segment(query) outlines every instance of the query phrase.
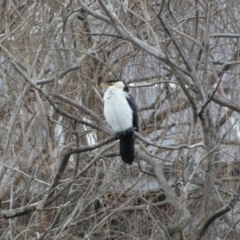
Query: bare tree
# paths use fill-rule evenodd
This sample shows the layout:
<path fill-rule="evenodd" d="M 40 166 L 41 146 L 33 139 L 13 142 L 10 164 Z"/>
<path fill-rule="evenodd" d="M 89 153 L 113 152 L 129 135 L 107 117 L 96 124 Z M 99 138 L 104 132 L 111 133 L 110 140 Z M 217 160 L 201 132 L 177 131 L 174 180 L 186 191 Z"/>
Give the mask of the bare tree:
<path fill-rule="evenodd" d="M 80 0 L 60 1 L 12 1 L 2 0 L 0 4 L 1 21 L 0 26 L 0 100 L 1 116 L 0 139 L 1 163 L 0 167 L 1 191 L 1 239 L 190 239 L 240 239 L 238 198 L 240 193 L 239 168 L 240 114 L 239 97 L 239 9 L 237 1 L 168 1 L 127 0 L 109 1 L 84 1 Z M 104 118 L 101 83 L 109 79 L 120 79 L 128 83 L 139 108 L 140 132 L 135 134 L 135 160 L 132 166 L 125 166 L 119 156 L 118 144 Z"/>

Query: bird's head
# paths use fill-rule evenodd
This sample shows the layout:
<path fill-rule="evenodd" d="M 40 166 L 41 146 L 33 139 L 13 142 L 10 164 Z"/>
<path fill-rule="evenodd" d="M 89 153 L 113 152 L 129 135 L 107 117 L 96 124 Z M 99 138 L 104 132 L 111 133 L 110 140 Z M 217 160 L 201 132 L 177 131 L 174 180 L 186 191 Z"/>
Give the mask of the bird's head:
<path fill-rule="evenodd" d="M 101 82 L 101 86 L 103 89 L 107 89 L 112 86 L 120 90 L 127 92 L 129 91 L 128 87 L 123 81 L 117 80 L 109 80 L 109 81 L 102 83 Z"/>

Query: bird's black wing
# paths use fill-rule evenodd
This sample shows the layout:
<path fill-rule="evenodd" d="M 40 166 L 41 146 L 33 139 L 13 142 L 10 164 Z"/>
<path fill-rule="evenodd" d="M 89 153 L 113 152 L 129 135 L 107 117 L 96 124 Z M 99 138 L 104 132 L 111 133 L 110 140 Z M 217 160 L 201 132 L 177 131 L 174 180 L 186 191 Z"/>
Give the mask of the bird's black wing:
<path fill-rule="evenodd" d="M 138 127 L 139 129 L 138 122 L 138 109 L 134 99 L 133 98 L 130 94 L 128 94 L 126 100 L 127 98 L 127 101 L 132 110 L 133 114 L 133 124 L 134 130 L 138 132 Z"/>

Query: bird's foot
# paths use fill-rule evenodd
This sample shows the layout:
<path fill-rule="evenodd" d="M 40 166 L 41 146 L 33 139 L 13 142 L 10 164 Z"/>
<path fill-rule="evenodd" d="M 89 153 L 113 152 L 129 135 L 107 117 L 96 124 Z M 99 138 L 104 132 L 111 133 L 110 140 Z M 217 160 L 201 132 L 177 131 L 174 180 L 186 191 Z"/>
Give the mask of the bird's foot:
<path fill-rule="evenodd" d="M 132 127 L 128 128 L 128 129 L 124 131 L 124 135 L 132 134 L 133 132 L 133 127 Z"/>
<path fill-rule="evenodd" d="M 116 135 L 114 135 L 116 140 L 120 139 L 120 138 L 125 136 L 128 135 L 133 134 L 133 128 L 131 127 L 126 130 L 122 132 L 118 132 L 114 134 Z"/>
<path fill-rule="evenodd" d="M 120 139 L 121 133 L 115 133 L 114 138 L 115 136 L 115 140 L 116 140 Z"/>

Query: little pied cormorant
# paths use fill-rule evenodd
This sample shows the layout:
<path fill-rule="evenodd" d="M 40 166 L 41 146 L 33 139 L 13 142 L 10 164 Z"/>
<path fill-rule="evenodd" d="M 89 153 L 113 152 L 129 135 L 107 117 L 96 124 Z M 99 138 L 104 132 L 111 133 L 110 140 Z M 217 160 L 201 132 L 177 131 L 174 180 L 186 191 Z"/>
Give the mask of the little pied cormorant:
<path fill-rule="evenodd" d="M 134 159 L 134 130 L 138 132 L 138 118 L 137 107 L 135 102 L 131 95 L 130 95 L 128 86 L 122 81 L 116 80 L 111 80 L 100 85 L 107 90 L 104 94 L 104 115 L 108 123 L 111 127 L 115 133 L 116 139 L 120 139 L 120 153 L 122 160 L 126 163 L 131 165 Z"/>

